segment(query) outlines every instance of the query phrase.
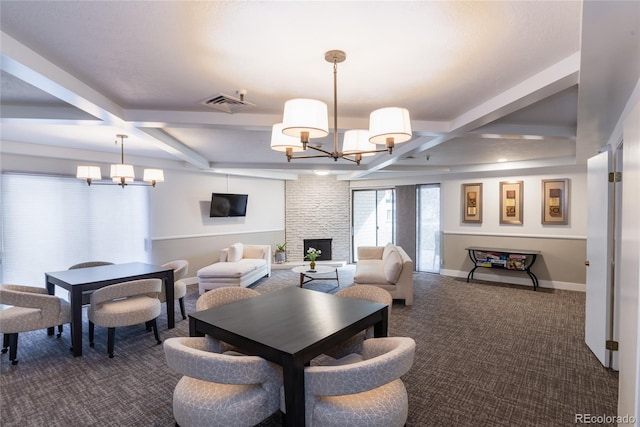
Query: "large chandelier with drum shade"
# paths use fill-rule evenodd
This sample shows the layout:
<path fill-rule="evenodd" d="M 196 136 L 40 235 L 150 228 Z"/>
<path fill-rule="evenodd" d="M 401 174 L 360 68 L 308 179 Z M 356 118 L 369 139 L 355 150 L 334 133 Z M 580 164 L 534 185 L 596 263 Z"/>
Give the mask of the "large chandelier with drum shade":
<path fill-rule="evenodd" d="M 155 187 L 156 183 L 160 182 L 164 182 L 164 177 L 163 170 L 159 169 L 144 169 L 143 176 L 144 183 L 134 182 L 135 174 L 133 165 L 124 164 L 124 139 L 129 137 L 123 134 L 119 134 L 115 136 L 120 139 L 115 141 L 116 144 L 120 143 L 121 149 L 121 163 L 110 165 L 110 173 L 111 183 L 105 183 L 101 182 L 95 183 L 94 180 L 102 180 L 101 170 L 99 166 L 77 166 L 76 178 L 85 180 L 90 187 L 91 183 L 98 185 L 119 185 L 123 188 L 128 185 L 139 185 Z"/>
<path fill-rule="evenodd" d="M 410 117 L 407 109 L 395 107 L 377 109 L 370 114 L 369 129 L 350 130 L 345 132 L 341 151 L 339 151 L 337 117 L 337 64 L 346 61 L 346 53 L 339 50 L 332 50 L 325 53 L 325 61 L 333 63 L 333 98 L 334 102 L 333 115 L 333 150 L 329 151 L 309 143 L 311 139 L 324 137 L 329 134 L 327 105 L 323 102 L 318 100 L 301 98 L 289 100 L 285 103 L 282 123 L 275 124 L 272 129 L 271 148 L 275 150 L 285 152 L 288 162 L 292 159 L 313 158 L 332 158 L 336 161 L 342 159 L 350 161 L 359 165 L 363 156 L 370 156 L 376 153 L 386 151 L 391 155 L 395 144 L 410 140 L 412 136 Z M 309 149 L 317 152 L 312 154 L 293 154 L 303 152 L 309 153 Z M 384 148 L 377 147 L 384 144 Z"/>

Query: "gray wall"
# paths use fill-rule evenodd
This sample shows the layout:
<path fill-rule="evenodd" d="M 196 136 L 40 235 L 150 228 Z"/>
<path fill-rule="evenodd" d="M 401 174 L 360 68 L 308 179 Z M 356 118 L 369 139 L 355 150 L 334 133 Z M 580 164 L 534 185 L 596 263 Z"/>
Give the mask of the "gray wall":
<path fill-rule="evenodd" d="M 351 182 L 350 189 L 385 188 L 395 187 L 397 196 L 397 243 L 403 247 L 409 245 L 411 238 L 415 239 L 415 205 L 411 206 L 410 193 L 416 194 L 410 189 L 416 185 L 440 183 L 442 202 L 441 221 L 443 233 L 441 245 L 442 255 L 441 275 L 465 277 L 472 267 L 465 248 L 469 246 L 481 246 L 497 248 L 538 250 L 542 253 L 531 270 L 540 278 L 540 286 L 585 291 L 586 273 L 584 263 L 586 256 L 586 221 L 587 191 L 586 168 L 581 166 L 552 169 L 512 171 L 457 175 L 413 177 L 395 180 Z M 569 178 L 569 223 L 565 225 L 545 225 L 541 223 L 541 183 L 543 179 L 552 179 Z M 499 182 L 523 180 L 523 225 L 504 225 L 499 223 Z M 483 221 L 480 225 L 461 222 L 461 184 L 483 182 Z M 477 269 L 475 278 L 531 285 L 530 279 L 524 274 L 501 270 Z M 412 259 L 416 260 L 414 251 Z"/>
<path fill-rule="evenodd" d="M 415 268 L 416 252 L 416 242 L 417 238 L 416 221 L 416 185 L 396 186 L 396 244 L 402 247 L 409 256 L 414 262 Z"/>

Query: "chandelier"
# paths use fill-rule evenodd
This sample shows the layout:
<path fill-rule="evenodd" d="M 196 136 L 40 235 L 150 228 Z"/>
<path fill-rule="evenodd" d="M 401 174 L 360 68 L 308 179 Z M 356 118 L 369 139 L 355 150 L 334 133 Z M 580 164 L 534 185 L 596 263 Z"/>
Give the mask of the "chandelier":
<path fill-rule="evenodd" d="M 395 107 L 377 109 L 370 114 L 369 129 L 349 130 L 344 133 L 344 137 L 342 151 L 339 151 L 337 117 L 337 64 L 346 61 L 346 53 L 339 50 L 332 50 L 325 53 L 325 61 L 333 63 L 333 152 L 310 144 L 310 139 L 328 136 L 328 120 L 327 105 L 319 100 L 300 98 L 287 101 L 284 107 L 283 122 L 272 126 L 271 148 L 277 151 L 284 151 L 289 163 L 291 159 L 332 157 L 336 162 L 339 158 L 359 164 L 363 156 L 371 156 L 379 152 L 387 152 L 391 154 L 396 143 L 400 143 L 410 140 L 412 135 L 409 113 L 407 109 Z M 293 155 L 298 152 L 307 152 L 307 148 L 319 153 L 316 154 Z M 379 149 L 376 145 L 385 145 Z"/>
<path fill-rule="evenodd" d="M 121 151 L 121 164 L 112 164 L 110 168 L 110 176 L 113 182 L 111 183 L 102 183 L 104 182 L 94 183 L 93 180 L 102 180 L 101 169 L 97 166 L 77 166 L 76 178 L 85 180 L 89 186 L 93 183 L 97 185 L 119 185 L 123 188 L 128 185 L 150 186 L 155 187 L 156 183 L 160 182 L 164 182 L 164 177 L 163 170 L 159 169 L 144 169 L 143 178 L 144 183 L 134 182 L 135 176 L 133 165 L 124 164 L 124 139 L 129 137 L 123 134 L 118 134 L 115 142 L 117 145 L 120 141 Z"/>

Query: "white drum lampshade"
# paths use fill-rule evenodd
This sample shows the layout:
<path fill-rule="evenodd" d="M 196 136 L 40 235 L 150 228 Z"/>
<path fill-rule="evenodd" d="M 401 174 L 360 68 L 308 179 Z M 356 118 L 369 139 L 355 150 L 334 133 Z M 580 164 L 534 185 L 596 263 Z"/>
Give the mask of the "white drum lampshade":
<path fill-rule="evenodd" d="M 143 181 L 153 183 L 164 182 L 164 177 L 163 170 L 159 169 L 144 169 L 143 177 Z"/>
<path fill-rule="evenodd" d="M 102 179 L 100 167 L 96 166 L 77 166 L 77 172 L 76 177 L 79 179 L 101 180 Z"/>
<path fill-rule="evenodd" d="M 403 108 L 393 107 L 388 107 L 373 111 L 370 115 L 370 122 L 369 127 L 370 137 L 369 142 L 376 144 L 385 145 L 388 138 L 392 138 L 394 143 L 401 143 L 410 140 L 412 136 L 411 124 L 408 110 Z"/>
<path fill-rule="evenodd" d="M 287 148 L 291 148 L 293 152 L 297 152 L 304 151 L 303 146 L 298 135 L 295 137 L 287 135 L 283 133 L 283 123 L 279 123 L 272 126 L 271 145 L 271 149 L 285 152 Z"/>
<path fill-rule="evenodd" d="M 369 142 L 369 131 L 360 129 L 356 130 L 349 130 L 344 133 L 344 135 L 342 151 L 344 155 L 354 154 L 359 153 L 363 156 L 372 156 L 376 153 L 361 153 L 365 151 L 373 151 L 377 150 L 376 145 Z"/>
<path fill-rule="evenodd" d="M 323 102 L 318 100 L 302 98 L 289 100 L 285 103 L 283 117 L 283 133 L 290 136 L 300 138 L 302 132 L 309 132 L 309 138 L 318 138 L 328 135 L 328 114 L 327 105 Z"/>

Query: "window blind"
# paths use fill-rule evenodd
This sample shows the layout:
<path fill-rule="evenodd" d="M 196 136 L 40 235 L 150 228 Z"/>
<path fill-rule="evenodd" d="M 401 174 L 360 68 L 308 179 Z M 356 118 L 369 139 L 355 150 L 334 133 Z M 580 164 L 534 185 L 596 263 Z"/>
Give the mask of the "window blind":
<path fill-rule="evenodd" d="M 3 233 L 2 282 L 35 286 L 44 286 L 44 272 L 67 270 L 73 264 L 88 261 L 108 261 L 116 263 L 133 262 L 148 262 L 150 257 L 147 247 L 150 232 L 149 203 L 149 187 L 131 186 L 124 188 L 113 185 L 94 185 L 90 187 L 85 183 L 74 178 L 50 176 L 3 173 L 1 187 Z M 66 297 L 66 291 L 60 294 Z"/>

